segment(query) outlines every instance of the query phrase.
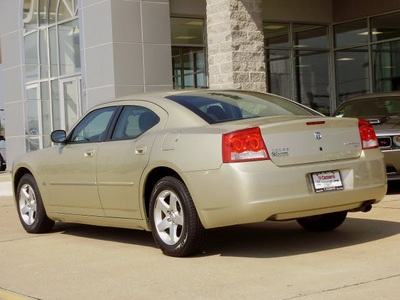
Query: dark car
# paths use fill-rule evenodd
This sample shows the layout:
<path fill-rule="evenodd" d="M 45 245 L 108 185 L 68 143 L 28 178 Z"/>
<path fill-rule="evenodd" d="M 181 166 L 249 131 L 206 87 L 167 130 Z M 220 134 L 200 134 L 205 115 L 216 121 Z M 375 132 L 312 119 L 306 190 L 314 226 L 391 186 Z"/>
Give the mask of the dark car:
<path fill-rule="evenodd" d="M 379 145 L 384 155 L 387 170 L 388 180 L 400 180 L 400 91 L 396 92 L 373 94 L 368 94 L 350 99 L 342 103 L 337 109 L 333 116 L 338 117 L 354 117 L 368 120 L 374 127 L 379 143 Z"/>
<path fill-rule="evenodd" d="M 0 171 L 2 171 L 6 170 L 6 151 L 5 140 L 4 136 L 0 136 Z"/>

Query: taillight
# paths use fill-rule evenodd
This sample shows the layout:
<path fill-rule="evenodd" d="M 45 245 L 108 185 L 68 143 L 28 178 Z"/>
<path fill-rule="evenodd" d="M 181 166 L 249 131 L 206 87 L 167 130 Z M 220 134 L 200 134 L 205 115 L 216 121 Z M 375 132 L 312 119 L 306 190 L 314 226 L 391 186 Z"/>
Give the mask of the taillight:
<path fill-rule="evenodd" d="M 262 137 L 261 132 L 259 127 L 250 128 L 225 134 L 223 134 L 222 145 L 223 163 L 236 162 L 250 161 L 259 160 L 265 160 L 269 159 L 268 153 Z"/>
<path fill-rule="evenodd" d="M 359 127 L 360 135 L 362 143 L 362 147 L 363 149 L 367 149 L 378 148 L 379 144 L 374 130 L 372 126 L 369 121 L 365 120 L 359 119 Z"/>

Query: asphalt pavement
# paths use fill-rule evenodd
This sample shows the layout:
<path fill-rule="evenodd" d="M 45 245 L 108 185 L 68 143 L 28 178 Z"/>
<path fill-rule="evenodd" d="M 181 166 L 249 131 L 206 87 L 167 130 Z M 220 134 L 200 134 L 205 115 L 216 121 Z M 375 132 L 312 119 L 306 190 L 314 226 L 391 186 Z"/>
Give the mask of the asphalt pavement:
<path fill-rule="evenodd" d="M 62 223 L 58 223 L 50 234 L 31 235 L 25 232 L 20 224 L 11 192 L 10 174 L 0 173 L 0 299 L 179 299 L 308 299 L 381 299 L 399 299 L 400 273 L 400 184 L 391 184 L 387 196 L 368 213 L 352 213 L 339 229 L 325 233 L 312 233 L 305 231 L 295 222 L 274 223 L 270 222 L 210 230 L 203 254 L 194 257 L 174 258 L 164 256 L 156 247 L 150 232 Z"/>

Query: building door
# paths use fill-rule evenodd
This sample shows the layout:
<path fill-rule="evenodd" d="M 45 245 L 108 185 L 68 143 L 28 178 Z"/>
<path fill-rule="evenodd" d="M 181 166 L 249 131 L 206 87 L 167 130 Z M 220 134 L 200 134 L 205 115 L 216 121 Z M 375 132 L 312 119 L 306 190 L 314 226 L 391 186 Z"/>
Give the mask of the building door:
<path fill-rule="evenodd" d="M 60 114 L 61 128 L 66 130 L 70 130 L 73 125 L 81 115 L 81 77 L 71 77 L 73 78 L 60 79 Z"/>

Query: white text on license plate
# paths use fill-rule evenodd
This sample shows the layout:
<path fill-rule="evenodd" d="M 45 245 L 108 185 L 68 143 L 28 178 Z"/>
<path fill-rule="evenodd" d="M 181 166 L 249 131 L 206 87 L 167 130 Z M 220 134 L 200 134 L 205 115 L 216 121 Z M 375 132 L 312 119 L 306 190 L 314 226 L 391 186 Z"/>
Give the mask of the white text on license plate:
<path fill-rule="evenodd" d="M 319 193 L 322 192 L 339 190 L 343 190 L 343 186 L 341 178 L 340 173 L 339 171 L 326 171 L 328 172 L 313 173 L 312 176 L 315 192 Z"/>

